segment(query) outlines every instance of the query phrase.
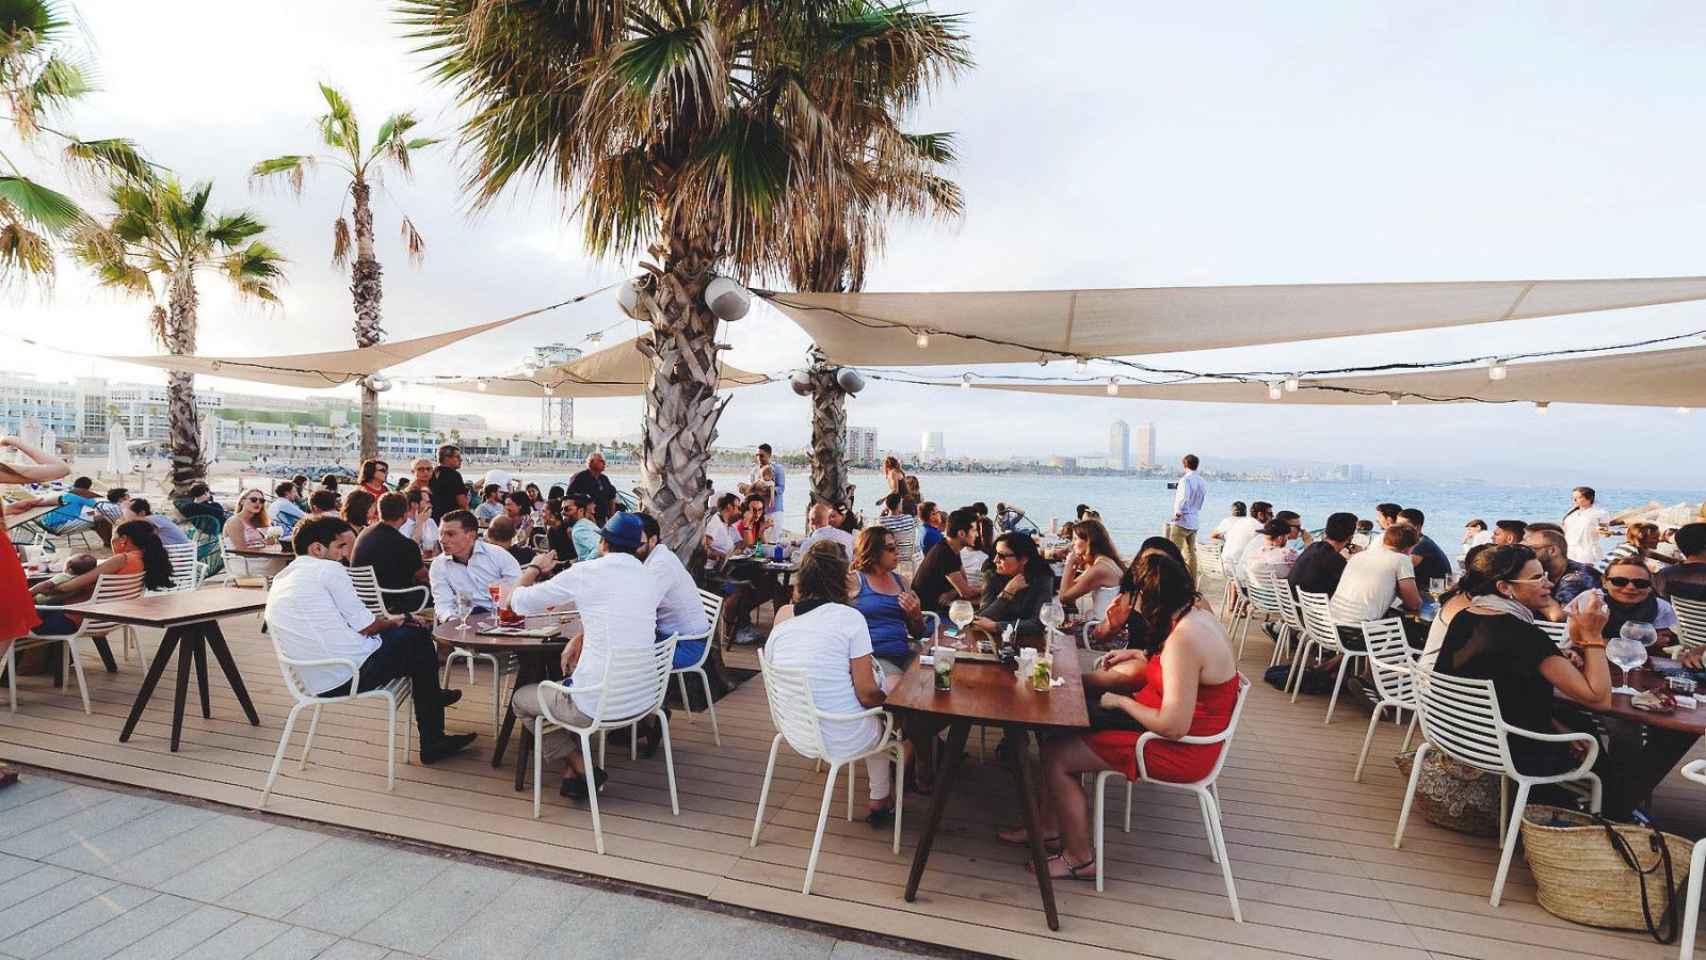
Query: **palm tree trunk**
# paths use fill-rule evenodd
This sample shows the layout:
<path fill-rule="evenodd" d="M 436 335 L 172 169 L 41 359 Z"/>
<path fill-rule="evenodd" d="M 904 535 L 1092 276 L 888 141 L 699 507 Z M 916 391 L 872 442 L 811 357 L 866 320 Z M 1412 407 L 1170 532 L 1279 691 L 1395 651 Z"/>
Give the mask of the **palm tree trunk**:
<path fill-rule="evenodd" d="M 172 495 L 174 499 L 185 497 L 191 485 L 206 476 L 206 466 L 203 462 L 194 389 L 194 375 L 186 372 L 172 371 L 168 380 L 168 414 L 173 466 Z M 165 345 L 171 355 L 194 355 L 196 348 L 198 297 L 192 270 L 184 270 L 169 279 Z"/>
<path fill-rule="evenodd" d="M 354 204 L 354 231 L 357 251 L 352 270 L 351 290 L 355 314 L 354 331 L 358 347 L 369 347 L 381 342 L 384 333 L 381 327 L 382 271 L 375 254 L 373 220 L 370 204 L 370 186 L 359 177 L 350 185 Z M 378 457 L 378 394 L 364 382 L 361 387 L 360 434 L 360 457 L 365 460 Z"/>
<path fill-rule="evenodd" d="M 819 360 L 810 369 L 812 388 L 812 411 L 811 479 L 814 502 L 841 503 L 845 498 L 848 478 L 847 455 L 847 421 L 845 408 L 846 394 L 836 381 L 837 367 L 826 364 Z"/>

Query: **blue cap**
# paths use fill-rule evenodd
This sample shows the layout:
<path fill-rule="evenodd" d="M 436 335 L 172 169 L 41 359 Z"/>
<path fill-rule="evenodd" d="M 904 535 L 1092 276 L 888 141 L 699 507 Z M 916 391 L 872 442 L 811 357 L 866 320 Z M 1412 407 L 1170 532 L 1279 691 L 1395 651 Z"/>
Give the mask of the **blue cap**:
<path fill-rule="evenodd" d="M 617 512 L 607 520 L 600 533 L 601 537 L 612 545 L 629 549 L 637 549 L 644 541 L 644 527 L 642 521 L 636 516 L 627 512 Z"/>

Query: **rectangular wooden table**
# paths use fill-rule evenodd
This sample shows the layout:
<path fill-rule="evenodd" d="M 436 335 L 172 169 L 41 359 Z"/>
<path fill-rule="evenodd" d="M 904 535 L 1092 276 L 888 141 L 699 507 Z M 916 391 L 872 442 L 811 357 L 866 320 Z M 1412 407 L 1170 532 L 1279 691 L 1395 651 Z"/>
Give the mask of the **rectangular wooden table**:
<path fill-rule="evenodd" d="M 1059 930 L 1059 920 L 1040 827 L 1036 785 L 1028 765 L 1028 735 L 1053 730 L 1088 729 L 1089 723 L 1075 643 L 1069 635 L 1056 635 L 1054 670 L 1065 682 L 1046 693 L 1034 692 L 1028 680 L 1021 681 L 1013 670 L 994 662 L 957 661 L 952 671 L 950 692 L 936 692 L 933 666 L 915 662 L 887 697 L 887 707 L 947 722 L 949 731 L 946 753 L 933 792 L 930 811 L 915 852 L 905 893 L 906 901 L 913 902 L 954 783 L 972 724 L 977 723 L 999 726 L 1006 736 L 1008 759 L 1019 795 L 1021 815 L 1028 835 L 1032 861 L 1049 928 Z M 948 637 L 939 642 L 950 646 L 961 643 Z"/>
<path fill-rule="evenodd" d="M 190 667 L 194 662 L 204 719 L 212 717 L 205 652 L 211 649 L 251 724 L 259 726 L 259 719 L 218 623 L 218 619 L 264 610 L 268 594 L 265 589 L 218 587 L 181 592 L 151 595 L 133 599 L 67 606 L 66 610 L 117 623 L 162 628 L 166 630 L 118 740 L 127 743 L 175 649 L 179 654 L 170 749 L 179 750 Z"/>

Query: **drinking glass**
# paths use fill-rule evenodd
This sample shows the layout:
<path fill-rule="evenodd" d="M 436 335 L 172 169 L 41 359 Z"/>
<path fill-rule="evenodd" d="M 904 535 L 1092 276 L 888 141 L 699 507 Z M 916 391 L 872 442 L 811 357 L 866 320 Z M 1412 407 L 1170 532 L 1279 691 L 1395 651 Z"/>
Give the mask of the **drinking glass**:
<path fill-rule="evenodd" d="M 455 593 L 454 604 L 454 612 L 459 622 L 460 629 L 465 632 L 469 627 L 468 618 L 472 611 L 472 597 L 467 593 L 459 591 Z"/>
<path fill-rule="evenodd" d="M 1612 692 L 1633 696 L 1637 691 L 1629 685 L 1629 672 L 1643 665 L 1648 660 L 1647 645 L 1657 639 L 1656 631 L 1651 624 L 1637 621 L 1629 621 L 1622 626 L 1618 636 L 1607 642 L 1606 652 L 1608 660 L 1618 666 L 1623 671 L 1623 683 Z"/>
<path fill-rule="evenodd" d="M 1429 592 L 1436 599 L 1446 591 L 1446 582 L 1445 578 L 1437 578 L 1430 578 L 1429 585 Z"/>
<path fill-rule="evenodd" d="M 966 628 L 975 618 L 975 609 L 969 600 L 960 599 L 953 602 L 949 609 L 949 618 L 957 627 L 962 636 Z"/>
<path fill-rule="evenodd" d="M 1065 621 L 1065 610 L 1058 599 L 1052 599 L 1039 610 L 1039 620 L 1052 632 L 1058 629 Z"/>
<path fill-rule="evenodd" d="M 955 662 L 956 652 L 954 647 L 938 646 L 933 649 L 933 661 L 935 689 L 940 692 L 946 692 L 951 691 L 951 673 Z"/>

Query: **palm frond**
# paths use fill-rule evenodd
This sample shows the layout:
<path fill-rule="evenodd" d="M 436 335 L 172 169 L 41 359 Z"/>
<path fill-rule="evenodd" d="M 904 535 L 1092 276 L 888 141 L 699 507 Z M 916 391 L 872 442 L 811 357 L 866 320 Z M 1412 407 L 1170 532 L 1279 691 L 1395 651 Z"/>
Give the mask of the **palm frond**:
<path fill-rule="evenodd" d="M 284 155 L 259 162 L 250 169 L 251 184 L 262 185 L 283 182 L 292 195 L 300 197 L 305 183 L 306 175 L 317 167 L 318 158 L 312 155 Z"/>
<path fill-rule="evenodd" d="M 341 216 L 334 221 L 334 240 L 332 258 L 333 267 L 343 267 L 347 265 L 352 244 L 351 231 L 348 222 Z"/>
<path fill-rule="evenodd" d="M 242 295 L 270 302 L 278 302 L 275 285 L 283 280 L 283 258 L 273 247 L 257 240 L 241 250 L 233 252 L 221 260 L 221 268 Z"/>
<path fill-rule="evenodd" d="M 956 163 L 958 159 L 955 143 L 956 136 L 951 132 L 937 132 L 925 134 L 902 134 L 901 138 L 918 158 L 932 164 L 949 165 Z"/>
<path fill-rule="evenodd" d="M 19 176 L 0 176 L 0 200 L 9 205 L 13 219 L 32 224 L 51 235 L 63 235 L 88 219 L 81 208 L 68 196 L 53 190 L 35 181 Z"/>
<path fill-rule="evenodd" d="M 71 102 L 96 90 L 92 74 L 86 65 L 76 63 L 56 53 L 50 56 L 41 66 L 29 88 L 29 96 L 33 109 L 43 114 L 50 114 L 62 110 Z M 5 49 L 0 42 L 0 53 Z"/>
<path fill-rule="evenodd" d="M 265 231 L 265 226 L 245 210 L 232 214 L 226 214 L 216 217 L 207 230 L 205 235 L 209 243 L 218 247 L 233 248 Z"/>
<path fill-rule="evenodd" d="M 348 101 L 339 91 L 325 83 L 320 83 L 319 88 L 328 106 L 328 112 L 320 117 L 317 122 L 324 142 L 327 146 L 347 152 L 353 160 L 359 160 L 361 153 L 359 127 L 352 108 Z"/>
<path fill-rule="evenodd" d="M 170 348 L 168 325 L 169 327 L 169 316 L 164 306 L 156 304 L 150 308 L 148 316 L 148 326 L 157 344 L 164 348 Z"/>
<path fill-rule="evenodd" d="M 424 240 L 409 217 L 405 216 L 401 219 L 401 235 L 406 247 L 410 264 L 417 267 L 424 261 Z"/>
<path fill-rule="evenodd" d="M 0 209 L 0 286 L 15 281 L 33 280 L 50 287 L 57 273 L 52 247 L 46 236 L 29 228 L 21 221 L 7 218 Z"/>
<path fill-rule="evenodd" d="M 63 154 L 69 165 L 89 179 L 101 181 L 123 178 L 142 180 L 151 179 L 155 174 L 154 168 L 134 141 L 124 138 L 108 138 L 95 140 L 70 139 L 64 148 Z"/>

